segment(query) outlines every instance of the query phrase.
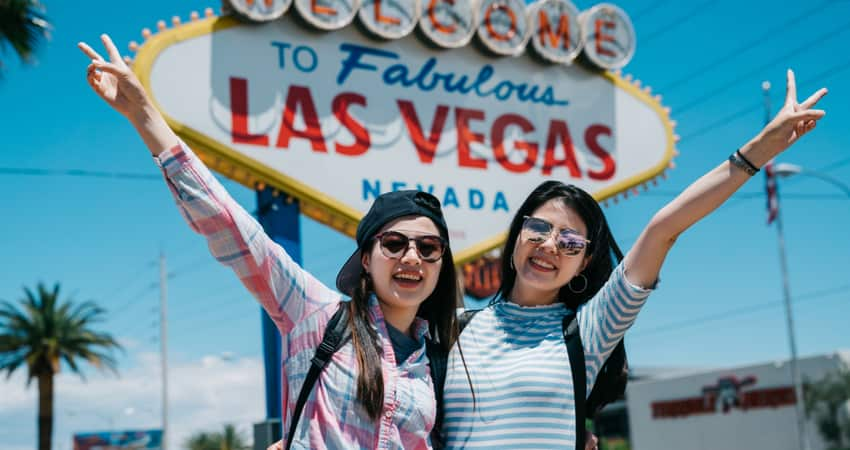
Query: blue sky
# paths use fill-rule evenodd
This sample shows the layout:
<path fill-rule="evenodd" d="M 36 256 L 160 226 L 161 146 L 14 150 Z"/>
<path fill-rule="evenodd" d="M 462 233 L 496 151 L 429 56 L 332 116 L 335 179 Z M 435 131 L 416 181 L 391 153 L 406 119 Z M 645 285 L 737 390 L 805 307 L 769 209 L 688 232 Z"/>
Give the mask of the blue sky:
<path fill-rule="evenodd" d="M 105 414 L 118 426 L 155 426 L 158 407 L 156 363 L 158 324 L 157 258 L 161 249 L 166 254 L 169 273 L 169 361 L 177 369 L 211 380 L 228 373 L 245 375 L 241 382 L 222 385 L 251 391 L 231 401 L 245 405 L 245 423 L 262 417 L 259 310 L 235 278 L 207 254 L 205 243 L 183 223 L 163 182 L 155 179 L 114 179 L 97 177 L 21 175 L 0 171 L 3 262 L 0 272 L 0 300 L 18 300 L 23 286 L 59 282 L 76 300 L 95 300 L 110 311 L 103 327 L 126 343 L 116 389 L 125 393 L 88 401 L 68 391 L 58 400 L 57 449 L 68 448 L 70 430 L 106 428 Z M 616 1 L 632 17 L 638 37 L 634 60 L 624 69 L 654 89 L 671 109 L 681 139 L 675 170 L 652 190 L 605 210 L 622 248 L 629 248 L 651 216 L 685 186 L 717 164 L 760 129 L 763 119 L 760 84 L 770 80 L 774 106 L 783 101 L 785 68 L 795 68 L 801 99 L 823 85 L 831 90 L 820 106 L 828 112 L 816 130 L 778 159 L 819 171 L 850 185 L 850 140 L 845 125 L 850 117 L 849 2 L 681 1 Z M 782 300 L 776 229 L 767 226 L 761 173 L 722 208 L 681 237 L 664 265 L 661 284 L 626 339 L 632 366 L 730 366 L 783 359 L 789 354 Z M 53 27 L 52 39 L 38 52 L 36 65 L 23 66 L 9 53 L 0 87 L 1 121 L 0 167 L 158 175 L 150 156 L 127 122 L 95 97 L 84 80 L 87 61 L 74 46 L 80 39 L 95 43 L 100 32 L 109 32 L 123 50 L 131 40 L 141 41 L 140 31 L 176 14 L 187 20 L 190 11 L 220 5 L 209 0 L 147 1 L 131 7 L 101 0 L 78 2 L 44 1 Z M 780 187 L 799 354 L 819 354 L 850 347 L 845 318 L 850 316 L 846 255 L 850 253 L 850 198 L 819 179 L 799 177 L 781 181 Z M 302 219 L 304 265 L 327 284 L 353 247 L 353 240 L 307 219 Z M 20 403 L 0 403 L 0 447 L 29 448 L 34 440 L 35 401 L 18 376 L 0 386 L 3 392 L 21 392 Z M 244 207 L 254 210 L 254 193 L 226 179 L 224 184 Z M 220 423 L 224 418 L 200 414 L 191 427 Z M 79 387 L 98 397 L 101 375 L 94 375 L 93 382 Z M 186 418 L 198 412 L 191 408 L 213 408 L 186 401 Z M 593 4 L 576 2 L 581 10 Z"/>

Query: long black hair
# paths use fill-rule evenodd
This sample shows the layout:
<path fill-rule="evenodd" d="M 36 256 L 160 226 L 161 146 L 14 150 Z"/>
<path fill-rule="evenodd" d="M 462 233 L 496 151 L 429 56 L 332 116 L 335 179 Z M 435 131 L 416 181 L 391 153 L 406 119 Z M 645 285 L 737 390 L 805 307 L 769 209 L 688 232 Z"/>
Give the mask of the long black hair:
<path fill-rule="evenodd" d="M 530 216 L 545 203 L 553 199 L 557 199 L 578 214 L 586 225 L 590 242 L 585 253 L 590 259 L 588 264 L 581 272 L 587 279 L 587 288 L 578 294 L 569 289 L 569 283 L 560 288 L 557 300 L 574 309 L 594 296 L 609 278 L 615 266 L 615 262 L 622 260 L 622 253 L 613 237 L 604 214 L 595 199 L 585 191 L 573 185 L 568 185 L 558 181 L 545 181 L 532 191 L 517 211 L 511 222 L 506 242 L 502 253 L 501 272 L 501 285 L 494 301 L 509 300 L 516 281 L 517 274 L 512 262 L 514 249 L 522 228 L 525 216 Z"/>
<path fill-rule="evenodd" d="M 349 304 L 349 326 L 360 372 L 357 379 L 357 398 L 372 419 L 376 421 L 382 411 L 384 400 L 384 382 L 381 369 L 382 351 L 380 340 L 369 314 L 369 299 L 374 290 L 370 276 L 361 265 L 359 282 L 352 294 Z M 442 257 L 442 265 L 434 291 L 420 304 L 417 316 L 428 321 L 431 338 L 446 355 L 457 338 L 458 330 L 456 311 L 461 301 L 459 283 L 451 250 L 448 247 Z M 362 249 L 363 254 L 373 251 L 374 239 Z"/>

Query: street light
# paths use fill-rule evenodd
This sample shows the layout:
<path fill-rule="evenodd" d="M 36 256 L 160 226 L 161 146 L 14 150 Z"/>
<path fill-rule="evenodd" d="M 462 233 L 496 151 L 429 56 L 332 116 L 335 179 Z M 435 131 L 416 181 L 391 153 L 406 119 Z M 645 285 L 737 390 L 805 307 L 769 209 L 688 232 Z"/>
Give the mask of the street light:
<path fill-rule="evenodd" d="M 850 186 L 847 185 L 835 178 L 822 173 L 805 169 L 800 166 L 788 163 L 777 163 L 774 167 L 774 174 L 780 177 L 786 178 L 796 175 L 805 175 L 814 177 L 830 183 L 842 190 L 850 198 Z"/>
<path fill-rule="evenodd" d="M 777 211 L 775 219 L 777 227 L 780 256 L 780 262 L 782 273 L 784 300 L 786 312 L 786 318 L 791 354 L 791 362 L 792 380 L 797 400 L 795 405 L 798 421 L 798 430 L 800 434 L 800 441 L 801 449 L 807 450 L 810 448 L 803 410 L 801 403 L 804 397 L 798 363 L 791 298 L 785 249 L 784 235 L 781 216 L 781 212 Z M 850 198 L 850 187 L 836 179 L 825 174 L 805 169 L 797 165 L 786 163 L 773 163 L 772 172 L 777 177 L 785 178 L 796 175 L 808 175 L 828 182 L 838 187 Z"/>

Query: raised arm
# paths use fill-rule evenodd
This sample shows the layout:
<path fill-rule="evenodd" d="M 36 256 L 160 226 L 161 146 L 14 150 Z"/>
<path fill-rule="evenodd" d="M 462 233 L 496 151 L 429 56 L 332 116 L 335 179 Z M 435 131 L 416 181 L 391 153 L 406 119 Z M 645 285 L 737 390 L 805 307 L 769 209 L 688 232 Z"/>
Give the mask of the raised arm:
<path fill-rule="evenodd" d="M 655 283 L 666 255 L 680 234 L 720 206 L 751 177 L 741 168 L 725 161 L 685 189 L 682 193 L 656 213 L 626 256 L 624 260 L 628 281 L 641 286 L 650 286 Z M 815 128 L 817 121 L 825 115 L 825 111 L 811 108 L 827 93 L 827 89 L 820 89 L 803 102 L 798 104 L 794 74 L 789 68 L 787 75 L 787 89 L 785 103 L 776 116 L 753 138 L 739 149 L 744 160 L 759 168 L 795 143 L 801 136 Z"/>
<path fill-rule="evenodd" d="M 87 80 L 94 91 L 111 107 L 126 117 L 135 128 L 154 157 L 166 150 L 175 147 L 180 141 L 153 105 L 140 82 L 123 60 L 118 50 L 107 34 L 102 34 L 101 39 L 110 59 L 109 63 L 87 44 L 80 41 L 78 47 L 92 60 L 87 69 Z"/>
<path fill-rule="evenodd" d="M 243 283 L 260 302 L 283 333 L 311 312 L 331 302 L 339 301 L 339 294 L 326 287 L 295 263 L 283 249 L 268 236 L 254 218 L 233 199 L 211 173 L 170 128 L 155 107 L 136 76 L 123 61 L 115 46 L 106 34 L 101 36 L 111 62 L 106 61 L 88 45 L 80 42 L 79 47 L 92 61 L 88 68 L 87 79 L 96 93 L 131 122 L 162 169 L 179 210 L 194 231 L 204 236 L 214 257 L 220 262 L 231 267 Z"/>

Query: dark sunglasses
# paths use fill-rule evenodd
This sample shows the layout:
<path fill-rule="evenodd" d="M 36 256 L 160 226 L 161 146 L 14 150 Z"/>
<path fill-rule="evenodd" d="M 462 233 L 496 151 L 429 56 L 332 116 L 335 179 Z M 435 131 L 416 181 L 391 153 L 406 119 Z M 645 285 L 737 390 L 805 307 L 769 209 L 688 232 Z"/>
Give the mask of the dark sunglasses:
<path fill-rule="evenodd" d="M 409 237 L 397 231 L 388 231 L 376 235 L 375 239 L 379 241 L 382 252 L 387 258 L 398 259 L 402 257 L 409 247 L 410 241 L 414 241 L 417 254 L 423 261 L 430 262 L 434 262 L 439 261 L 445 252 L 447 245 L 446 240 L 439 236 L 433 235 L 428 235 L 416 237 Z"/>
<path fill-rule="evenodd" d="M 524 216 L 524 220 L 521 232 L 521 237 L 528 242 L 535 244 L 542 244 L 551 237 L 556 230 L 554 225 L 543 219 L 528 216 Z M 563 229 L 558 231 L 555 240 L 557 248 L 562 255 L 569 256 L 575 256 L 581 253 L 591 241 L 586 239 L 576 231 L 571 229 Z"/>

